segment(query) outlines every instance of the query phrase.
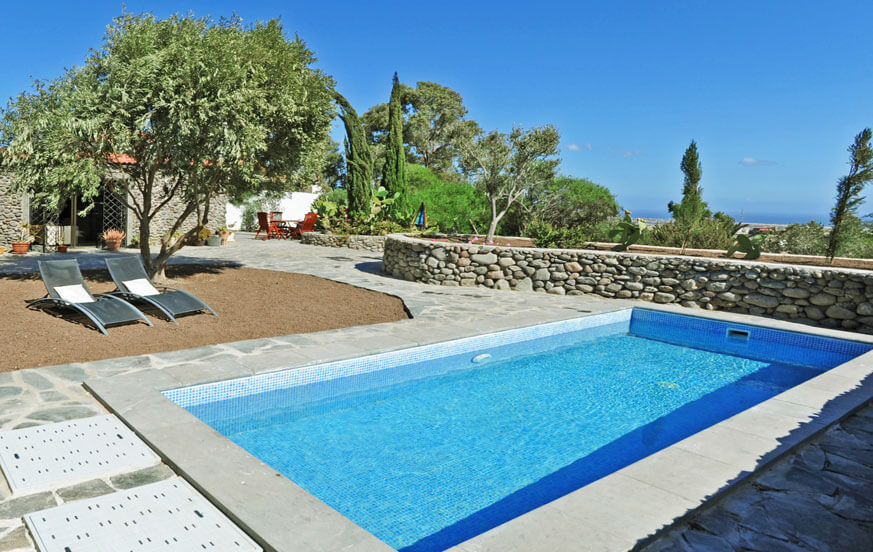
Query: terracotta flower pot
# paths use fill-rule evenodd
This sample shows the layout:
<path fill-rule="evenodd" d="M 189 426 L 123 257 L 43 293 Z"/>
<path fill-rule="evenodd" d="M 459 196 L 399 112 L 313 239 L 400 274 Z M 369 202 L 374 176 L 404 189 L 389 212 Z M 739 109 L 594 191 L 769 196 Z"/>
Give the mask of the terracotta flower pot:
<path fill-rule="evenodd" d="M 59 253 L 63 253 L 67 252 L 68 246 L 69 245 L 63 244 L 57 244 L 57 252 Z"/>
<path fill-rule="evenodd" d="M 122 239 L 105 239 L 105 248 L 110 251 L 118 251 L 121 245 Z"/>
<path fill-rule="evenodd" d="M 12 242 L 12 253 L 17 254 L 26 254 L 28 251 L 30 246 L 30 242 Z"/>

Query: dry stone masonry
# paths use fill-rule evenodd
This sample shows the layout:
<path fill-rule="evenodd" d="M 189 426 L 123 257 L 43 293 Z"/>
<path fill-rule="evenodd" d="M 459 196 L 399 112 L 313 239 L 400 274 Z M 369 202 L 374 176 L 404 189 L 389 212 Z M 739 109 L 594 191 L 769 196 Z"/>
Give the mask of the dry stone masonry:
<path fill-rule="evenodd" d="M 314 245 L 328 247 L 345 247 L 351 249 L 372 251 L 373 252 L 382 252 L 384 248 L 384 244 L 387 236 L 348 235 L 343 235 L 327 234 L 315 232 L 306 232 L 302 234 L 301 243 L 309 245 Z"/>
<path fill-rule="evenodd" d="M 773 264 L 734 260 L 595 251 L 481 246 L 420 239 L 395 234 L 388 237 L 384 248 L 383 271 L 396 277 L 435 285 L 485 287 L 501 290 L 533 291 L 562 295 L 596 294 L 602 297 L 633 299 L 658 303 L 678 303 L 685 307 L 727 311 L 768 316 L 826 327 L 873 333 L 873 272 Z"/>
<path fill-rule="evenodd" d="M 0 247 L 9 247 L 10 242 L 17 241 L 20 236 L 21 227 L 21 223 L 26 220 L 24 216 L 22 199 L 19 195 L 11 193 L 10 189 L 12 182 L 11 176 L 6 175 L 0 175 Z"/>

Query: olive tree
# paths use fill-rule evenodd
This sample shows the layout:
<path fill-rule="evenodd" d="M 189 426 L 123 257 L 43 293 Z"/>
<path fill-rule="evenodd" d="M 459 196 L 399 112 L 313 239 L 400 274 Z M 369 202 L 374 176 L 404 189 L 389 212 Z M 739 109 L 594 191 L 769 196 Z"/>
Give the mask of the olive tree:
<path fill-rule="evenodd" d="M 260 191 L 280 190 L 313 150 L 324 144 L 333 115 L 330 78 L 310 66 L 316 59 L 301 39 L 287 40 L 278 20 L 246 26 L 237 18 L 215 20 L 187 15 L 158 20 L 150 14 L 120 16 L 108 28 L 101 48 L 93 50 L 83 65 L 50 82 L 36 82 L 32 91 L 24 92 L 4 110 L 0 132 L 0 144 L 7 147 L 2 164 L 13 173 L 16 190 L 30 193 L 35 202 L 52 208 L 74 193 L 93 200 L 103 186 L 118 194 L 138 220 L 141 256 L 150 275 L 163 274 L 168 258 L 208 222 L 209 202 L 222 194 L 236 199 Z M 169 231 L 159 237 L 160 249 L 155 259 L 152 255 L 152 222 L 158 217 L 171 219 Z"/>
<path fill-rule="evenodd" d="M 495 130 L 487 134 L 480 134 L 461 143 L 461 167 L 475 185 L 481 188 L 486 194 L 490 211 L 490 220 L 486 240 L 492 242 L 498 224 L 517 200 L 529 191 L 530 187 L 539 185 L 554 178 L 556 168 L 560 161 L 557 157 L 559 138 L 559 133 L 552 125 L 529 129 L 514 128 L 510 134 L 501 133 Z"/>

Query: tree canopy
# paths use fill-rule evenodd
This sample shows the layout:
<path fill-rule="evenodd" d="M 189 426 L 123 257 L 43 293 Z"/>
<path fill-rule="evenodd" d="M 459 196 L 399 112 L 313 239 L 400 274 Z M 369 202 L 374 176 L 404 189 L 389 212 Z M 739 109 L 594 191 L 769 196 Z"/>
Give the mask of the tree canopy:
<path fill-rule="evenodd" d="M 399 83 L 397 95 L 400 99 L 405 117 L 403 133 L 408 162 L 422 165 L 438 173 L 453 174 L 454 164 L 460 155 L 459 144 L 482 131 L 475 121 L 465 119 L 467 112 L 460 94 L 452 89 L 433 82 L 418 81 L 415 88 Z M 366 112 L 362 118 L 368 133 L 369 140 L 374 147 L 377 171 L 381 169 L 387 141 L 389 115 L 388 104 L 378 104 Z"/>
<path fill-rule="evenodd" d="M 498 224 L 516 201 L 533 187 L 554 178 L 556 168 L 560 161 L 557 157 L 559 138 L 559 133 L 552 125 L 527 130 L 517 127 L 508 135 L 495 130 L 487 134 L 481 134 L 461 145 L 461 166 L 470 179 L 486 193 L 491 214 L 486 240 L 492 242 Z"/>
<path fill-rule="evenodd" d="M 402 107 L 402 96 L 403 92 L 395 71 L 389 105 L 389 114 L 388 137 L 385 153 L 385 163 L 382 174 L 382 184 L 389 194 L 404 193 L 407 186 L 406 163 L 406 153 L 404 147 L 404 143 Z"/>
<path fill-rule="evenodd" d="M 836 202 L 831 214 L 831 223 L 832 227 L 827 246 L 827 255 L 830 259 L 834 258 L 845 241 L 844 225 L 847 219 L 855 215 L 858 207 L 865 199 L 860 195 L 867 182 L 873 180 L 873 150 L 870 143 L 873 138 L 873 133 L 870 128 L 864 128 L 855 138 L 852 145 L 848 149 L 850 156 L 850 167 L 849 174 L 838 180 Z"/>
<path fill-rule="evenodd" d="M 352 106 L 339 92 L 334 92 L 334 100 L 340 108 L 340 116 L 344 124 L 347 137 L 345 141 L 346 165 L 346 175 L 344 186 L 347 191 L 349 214 L 353 220 L 358 221 L 367 217 L 370 213 L 370 205 L 373 195 L 373 160 L 363 124 Z"/>
<path fill-rule="evenodd" d="M 702 199 L 702 189 L 699 184 L 702 176 L 702 165 L 699 158 L 696 142 L 692 140 L 682 156 L 680 168 L 684 175 L 682 200 L 678 205 L 672 202 L 667 206 L 673 215 L 676 228 L 682 235 L 681 248 L 683 253 L 688 244 L 700 230 L 702 221 L 709 218 L 712 214 L 707 205 Z"/>
<path fill-rule="evenodd" d="M 3 112 L 0 141 L 9 148 L 3 164 L 14 172 L 17 189 L 29 192 L 37 203 L 54 207 L 74 192 L 93 199 L 103 184 L 119 194 L 139 221 L 141 256 L 151 275 L 164 269 L 167 259 L 208 222 L 208 202 L 222 193 L 234 198 L 265 189 L 281 189 L 310 153 L 325 141 L 334 112 L 331 102 L 332 79 L 310 66 L 316 59 L 301 39 L 287 40 L 278 20 L 246 26 L 237 18 L 215 20 L 176 15 L 159 21 L 151 14 L 119 16 L 107 29 L 103 45 L 92 52 L 82 65 L 49 82 L 36 82 L 33 91 L 23 93 Z M 149 226 L 175 199 L 183 205 L 166 235 L 160 236 L 160 253 L 152 260 Z M 197 221 L 193 228 L 179 236 L 184 222 L 193 215 Z"/>

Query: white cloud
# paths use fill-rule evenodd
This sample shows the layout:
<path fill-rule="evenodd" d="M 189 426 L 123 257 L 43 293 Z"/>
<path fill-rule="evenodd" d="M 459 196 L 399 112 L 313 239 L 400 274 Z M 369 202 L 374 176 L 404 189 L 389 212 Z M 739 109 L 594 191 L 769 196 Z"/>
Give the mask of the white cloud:
<path fill-rule="evenodd" d="M 582 146 L 588 151 L 592 151 L 594 148 L 593 144 L 589 143 L 586 143 Z"/>
<path fill-rule="evenodd" d="M 752 157 L 745 157 L 738 163 L 745 166 L 769 166 L 777 164 L 775 161 L 760 159 Z"/>
<path fill-rule="evenodd" d="M 567 149 L 570 151 L 578 151 L 581 149 L 579 145 L 577 144 L 571 144 L 567 146 Z"/>

